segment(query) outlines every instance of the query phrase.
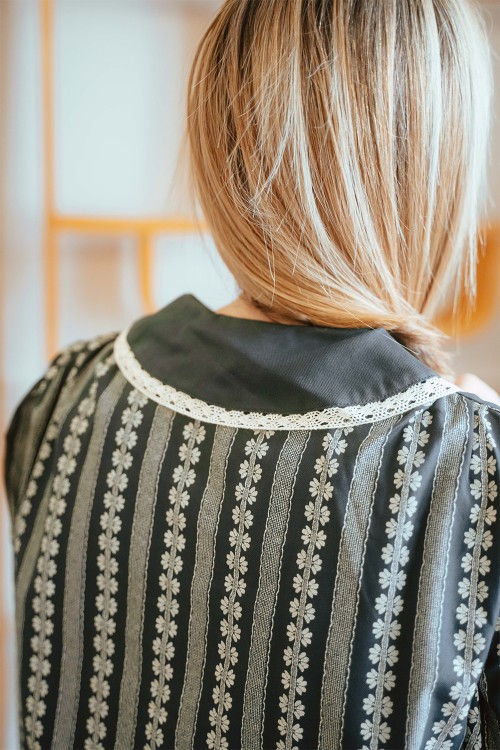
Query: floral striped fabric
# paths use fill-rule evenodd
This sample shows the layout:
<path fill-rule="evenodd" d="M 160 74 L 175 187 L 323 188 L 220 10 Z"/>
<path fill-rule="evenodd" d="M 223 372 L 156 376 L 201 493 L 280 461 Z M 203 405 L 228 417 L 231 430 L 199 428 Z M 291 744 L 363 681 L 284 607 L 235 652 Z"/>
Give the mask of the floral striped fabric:
<path fill-rule="evenodd" d="M 20 731 L 23 748 L 149 750 L 170 749 L 321 750 L 445 750 L 500 749 L 500 532 L 499 483 L 500 408 L 450 386 L 386 334 L 380 350 L 381 330 L 346 332 L 232 319 L 215 314 L 190 295 L 185 295 L 120 335 L 115 333 L 67 346 L 18 405 L 7 435 L 5 476 L 14 537 Z"/>

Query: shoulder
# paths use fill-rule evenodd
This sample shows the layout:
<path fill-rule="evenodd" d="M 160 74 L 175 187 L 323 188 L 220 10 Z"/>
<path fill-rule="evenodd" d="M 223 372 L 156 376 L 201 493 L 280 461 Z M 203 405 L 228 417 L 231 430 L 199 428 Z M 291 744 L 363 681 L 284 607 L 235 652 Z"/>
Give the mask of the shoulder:
<path fill-rule="evenodd" d="M 436 403 L 438 409 L 446 409 L 448 415 L 447 420 L 448 428 L 444 430 L 443 437 L 457 431 L 466 433 L 459 442 L 464 445 L 464 455 L 468 455 L 475 474 L 479 473 L 489 477 L 489 482 L 495 484 L 495 492 L 500 483 L 500 404 L 487 400 L 473 393 L 458 390 L 455 394 L 450 394 Z M 500 502 L 500 498 L 495 497 L 496 504 Z"/>
<path fill-rule="evenodd" d="M 497 437 L 497 447 L 500 447 L 500 404 L 484 399 L 473 393 L 462 391 L 457 391 L 458 395 L 462 397 L 470 413 L 475 416 L 473 426 L 479 429 L 479 425 L 483 425 L 485 430 L 489 433 L 491 437 Z"/>
<path fill-rule="evenodd" d="M 113 365 L 113 348 L 118 332 L 111 332 L 84 340 L 79 340 L 65 347 L 50 361 L 42 375 L 20 399 L 9 421 L 4 435 L 5 447 L 3 473 L 8 502 L 12 513 L 16 510 L 20 496 L 40 452 L 47 454 L 50 449 L 50 442 L 56 437 L 58 418 L 62 410 L 71 408 L 71 402 L 76 401 L 84 389 L 85 384 Z"/>
<path fill-rule="evenodd" d="M 435 394 L 430 406 L 431 410 L 445 414 L 451 415 L 459 413 L 467 415 L 469 432 L 472 434 L 474 428 L 478 428 L 479 422 L 483 423 L 485 419 L 487 423 L 487 429 L 494 432 L 500 437 L 500 404 L 495 401 L 491 401 L 484 397 L 456 386 L 452 386 L 450 390 L 441 394 Z M 439 377 L 439 381 L 443 383 L 448 382 Z"/>

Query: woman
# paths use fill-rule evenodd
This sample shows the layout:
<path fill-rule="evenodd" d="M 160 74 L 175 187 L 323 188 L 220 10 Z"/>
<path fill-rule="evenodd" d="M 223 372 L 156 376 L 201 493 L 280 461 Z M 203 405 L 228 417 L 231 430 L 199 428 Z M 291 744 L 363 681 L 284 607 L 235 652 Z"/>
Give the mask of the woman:
<path fill-rule="evenodd" d="M 227 0 L 200 42 L 189 85 L 188 130 L 195 189 L 219 250 L 242 290 L 236 303 L 215 312 L 188 293 L 122 331 L 67 347 L 19 405 L 8 432 L 6 478 L 14 526 L 22 747 L 33 748 L 115 748 L 374 749 L 500 748 L 500 551 L 499 474 L 500 406 L 454 385 L 440 335 L 430 321 L 447 290 L 465 282 L 473 295 L 478 216 L 483 193 L 491 79 L 486 40 L 477 12 L 463 0 Z"/>

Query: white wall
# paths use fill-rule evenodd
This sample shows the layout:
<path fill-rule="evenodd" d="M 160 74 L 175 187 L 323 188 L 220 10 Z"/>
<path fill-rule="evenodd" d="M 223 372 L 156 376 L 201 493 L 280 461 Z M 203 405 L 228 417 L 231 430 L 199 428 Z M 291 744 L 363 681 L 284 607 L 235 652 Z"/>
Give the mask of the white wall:
<path fill-rule="evenodd" d="M 186 81 L 194 46 L 209 16 L 181 3 L 152 0 L 59 0 L 55 6 L 54 32 L 55 158 L 56 209 L 65 214 L 119 216 L 165 216 L 182 213 L 187 209 L 185 174 L 177 160 L 183 132 Z M 4 111 L 3 224 L 3 293 L 6 406 L 7 414 L 45 366 L 43 322 L 42 225 L 43 172 L 42 153 L 39 5 L 35 0 L 11 0 L 4 4 L 7 25 L 8 61 Z M 60 237 L 59 250 L 61 263 L 59 344 L 121 327 L 143 312 L 137 281 L 137 253 L 131 238 L 67 235 Z M 155 301 L 159 307 L 185 291 L 194 291 L 209 305 L 221 306 L 235 296 L 232 280 L 208 239 L 184 236 L 158 239 L 154 247 L 157 261 L 154 278 Z"/>
<path fill-rule="evenodd" d="M 56 207 L 62 212 L 80 214 L 149 216 L 178 213 L 187 208 L 183 174 L 177 159 L 183 131 L 186 81 L 191 57 L 210 12 L 195 7 L 214 9 L 214 0 L 98 0 L 57 0 L 55 7 L 55 73 Z M 3 306 L 6 402 L 7 414 L 46 365 L 43 343 L 42 208 L 43 171 L 42 154 L 39 7 L 37 0 L 3 0 L 7 66 L 3 89 L 2 188 Z M 64 236 L 60 243 L 61 271 L 60 346 L 80 337 L 119 328 L 143 312 L 137 284 L 137 254 L 130 238 Z M 196 238 L 159 238 L 156 244 L 155 299 L 159 306 L 190 289 L 210 305 L 218 307 L 233 297 L 235 288 L 210 242 L 205 250 Z M 457 363 L 461 370 L 473 370 L 500 388 L 500 346 L 496 340 L 500 313 L 489 329 L 473 340 L 463 340 L 458 349 Z M 500 214 L 500 170 L 494 168 L 500 155 L 500 97 L 498 97 L 491 174 L 492 213 Z M 500 91 L 500 7 L 491 3 L 486 10 L 497 55 L 495 62 L 497 85 Z"/>
<path fill-rule="evenodd" d="M 500 392 L 500 276 L 497 281 L 496 315 L 487 327 L 477 335 L 464 337 L 455 347 L 450 346 L 451 350 L 455 352 L 455 361 L 458 372 L 474 372 Z M 485 4 L 483 9 L 490 35 L 493 51 L 493 59 L 495 82 L 493 133 L 491 144 L 491 155 L 489 175 L 490 197 L 489 214 L 492 220 L 500 221 L 500 55 L 500 3 L 496 1 Z"/>
<path fill-rule="evenodd" d="M 211 7 L 204 11 L 171 0 L 57 0 L 55 8 L 55 75 L 56 207 L 63 213 L 126 216 L 169 216 L 187 208 L 182 170 L 176 168 L 184 121 L 184 94 L 191 57 Z M 0 0 L 0 289 L 0 354 L 2 358 L 3 414 L 0 419 L 1 432 L 16 403 L 46 368 L 43 317 L 42 230 L 43 186 L 39 0 Z M 61 265 L 59 345 L 122 327 L 144 312 L 137 285 L 137 255 L 132 238 L 65 236 L 59 244 Z M 157 239 L 155 250 L 154 294 L 158 307 L 190 290 L 207 304 L 217 308 L 235 297 L 235 285 L 208 239 L 184 236 Z M 8 589 L 0 595 L 0 624 L 7 622 L 6 646 L 10 663 L 1 665 L 0 681 L 11 685 L 14 662 L 12 564 L 5 507 L 2 503 L 0 574 Z M 0 715 L 9 718 L 0 728 L 0 748 L 16 748 L 15 693 L 9 688 Z"/>

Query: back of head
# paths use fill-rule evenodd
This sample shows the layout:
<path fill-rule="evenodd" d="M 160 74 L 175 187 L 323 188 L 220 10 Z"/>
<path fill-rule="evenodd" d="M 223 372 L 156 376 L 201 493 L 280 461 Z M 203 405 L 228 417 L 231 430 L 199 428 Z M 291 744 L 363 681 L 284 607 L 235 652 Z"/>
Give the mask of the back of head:
<path fill-rule="evenodd" d="M 492 79 L 488 42 L 479 12 L 464 0 L 226 0 L 201 40 L 191 72 L 188 99 L 188 131 L 193 185 L 217 248 L 245 296 L 274 320 L 343 327 L 384 326 L 434 370 L 448 375 L 442 335 L 430 322 L 448 289 L 465 286 L 474 297 L 478 222 L 485 194 Z"/>

